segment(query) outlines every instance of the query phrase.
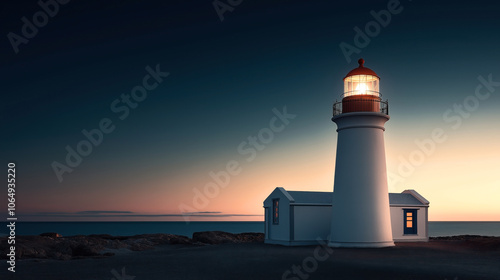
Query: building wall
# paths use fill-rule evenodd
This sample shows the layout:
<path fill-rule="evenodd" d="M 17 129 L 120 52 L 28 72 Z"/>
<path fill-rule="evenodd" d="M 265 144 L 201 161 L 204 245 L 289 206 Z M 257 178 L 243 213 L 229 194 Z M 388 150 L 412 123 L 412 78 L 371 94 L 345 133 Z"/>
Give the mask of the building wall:
<path fill-rule="evenodd" d="M 391 214 L 392 232 L 394 241 L 428 241 L 427 216 L 428 207 L 408 207 L 391 206 L 390 209 Z M 417 214 L 417 234 L 407 235 L 404 234 L 404 209 L 418 209 Z"/>
<path fill-rule="evenodd" d="M 270 196 L 265 200 L 264 204 L 266 217 L 265 216 L 266 228 L 265 226 L 266 232 L 265 237 L 266 243 L 270 240 L 277 240 L 286 241 L 290 240 L 290 203 L 288 198 L 284 196 L 282 192 L 276 189 L 276 190 L 272 192 Z M 279 224 L 273 224 L 273 207 L 272 203 L 273 199 L 279 199 Z"/>
<path fill-rule="evenodd" d="M 332 206 L 304 205 L 294 205 L 290 206 L 290 201 L 281 191 L 276 190 L 264 201 L 265 215 L 265 242 L 269 243 L 287 245 L 306 245 L 317 244 L 317 237 L 327 240 L 331 229 L 331 222 Z M 428 207 L 394 206 L 390 206 L 390 212 L 392 231 L 392 236 L 394 241 L 428 241 Z M 418 235 L 404 235 L 404 230 L 403 209 L 418 209 L 417 219 Z M 272 216 L 272 199 L 280 198 L 279 217 L 279 224 L 274 226 Z"/>
<path fill-rule="evenodd" d="M 294 224 L 294 241 L 314 241 L 315 243 L 318 237 L 324 240 L 327 240 L 327 238 L 330 233 L 330 223 L 331 219 L 332 207 L 330 206 L 293 206 Z"/>
<path fill-rule="evenodd" d="M 265 239 L 268 239 L 269 237 L 269 219 L 268 214 L 269 216 L 269 210 L 271 210 L 267 207 L 264 207 L 264 219 L 265 217 L 264 229 Z"/>
<path fill-rule="evenodd" d="M 279 224 L 273 224 L 272 213 L 272 206 L 269 210 L 268 222 L 269 230 L 269 239 L 276 240 L 290 240 L 290 214 L 289 216 L 290 208 L 289 203 L 284 200 L 280 200 L 279 213 Z"/>

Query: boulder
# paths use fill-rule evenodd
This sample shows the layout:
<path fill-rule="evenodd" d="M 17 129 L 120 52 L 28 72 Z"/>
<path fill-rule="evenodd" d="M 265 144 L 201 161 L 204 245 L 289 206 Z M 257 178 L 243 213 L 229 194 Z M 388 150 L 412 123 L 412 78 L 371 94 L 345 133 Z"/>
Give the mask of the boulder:
<path fill-rule="evenodd" d="M 48 232 L 40 234 L 40 236 L 47 237 L 55 238 L 59 238 L 63 236 L 62 235 L 58 233 L 54 232 Z"/>
<path fill-rule="evenodd" d="M 101 254 L 99 253 L 101 248 L 98 248 L 98 247 L 86 244 L 79 244 L 72 248 L 72 256 L 75 257 L 81 257 L 98 256 Z"/>
<path fill-rule="evenodd" d="M 264 233 L 243 233 L 235 234 L 226 232 L 218 231 L 206 231 L 204 232 L 197 232 L 193 233 L 193 241 L 208 244 L 236 243 L 243 243 L 260 242 L 264 242 Z"/>

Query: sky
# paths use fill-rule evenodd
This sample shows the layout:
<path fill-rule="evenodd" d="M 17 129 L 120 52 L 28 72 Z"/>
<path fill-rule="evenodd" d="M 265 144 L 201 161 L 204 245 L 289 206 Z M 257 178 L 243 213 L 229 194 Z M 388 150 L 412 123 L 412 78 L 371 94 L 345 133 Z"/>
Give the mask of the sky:
<path fill-rule="evenodd" d="M 333 191 L 337 136 L 335 124 L 331 121 L 333 104 L 342 94 L 344 76 L 356 66 L 359 57 L 381 77 L 380 92 L 389 102 L 390 121 L 386 123 L 385 140 L 390 193 L 413 188 L 430 201 L 429 221 L 500 221 L 500 109 L 500 26 L 498 1 L 340 1 L 193 1 L 62 1 L 2 1 L 0 12 L 2 34 L 0 71 L 2 99 L 0 105 L 1 157 L 5 170 L 10 161 L 16 164 L 16 216 L 25 221 L 134 221 L 263 221 L 263 199 L 276 187 L 307 191 Z M 7 190 L 3 187 L 1 214 L 7 216 Z"/>

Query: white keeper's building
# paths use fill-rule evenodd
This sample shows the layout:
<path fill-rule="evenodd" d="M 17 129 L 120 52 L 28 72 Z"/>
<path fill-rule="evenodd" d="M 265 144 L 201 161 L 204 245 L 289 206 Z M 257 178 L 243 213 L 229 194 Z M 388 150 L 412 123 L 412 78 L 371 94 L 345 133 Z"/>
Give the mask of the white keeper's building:
<path fill-rule="evenodd" d="M 330 234 L 333 192 L 293 191 L 288 191 L 278 186 L 264 201 L 265 217 L 265 243 L 286 245 L 290 246 L 299 245 L 311 245 L 318 244 L 317 238 L 328 242 Z M 408 241 L 428 241 L 428 213 L 429 201 L 413 190 L 406 190 L 401 193 L 389 193 L 389 200 L 393 242 Z M 367 227 L 366 231 L 371 230 Z"/>

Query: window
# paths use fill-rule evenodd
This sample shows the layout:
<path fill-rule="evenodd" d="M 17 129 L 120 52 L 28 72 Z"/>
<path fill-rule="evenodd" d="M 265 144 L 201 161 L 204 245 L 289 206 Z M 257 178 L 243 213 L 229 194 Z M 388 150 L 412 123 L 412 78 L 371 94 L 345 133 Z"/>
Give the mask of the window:
<path fill-rule="evenodd" d="M 404 234 L 417 234 L 417 210 L 415 209 L 404 209 Z"/>
<path fill-rule="evenodd" d="M 279 199 L 274 199 L 273 202 L 273 213 L 272 211 L 273 216 L 272 221 L 273 219 L 273 224 L 279 224 Z"/>

